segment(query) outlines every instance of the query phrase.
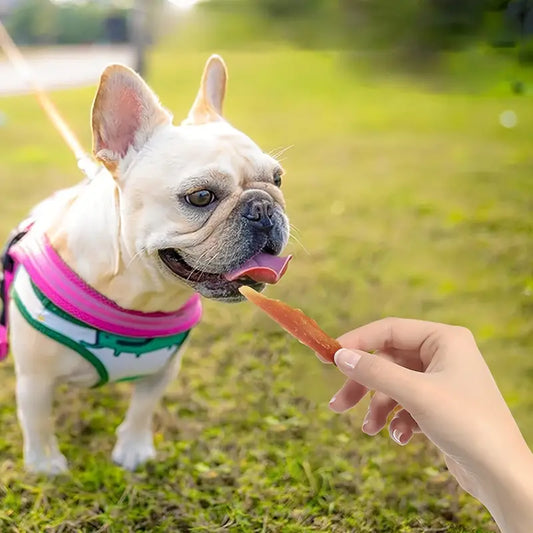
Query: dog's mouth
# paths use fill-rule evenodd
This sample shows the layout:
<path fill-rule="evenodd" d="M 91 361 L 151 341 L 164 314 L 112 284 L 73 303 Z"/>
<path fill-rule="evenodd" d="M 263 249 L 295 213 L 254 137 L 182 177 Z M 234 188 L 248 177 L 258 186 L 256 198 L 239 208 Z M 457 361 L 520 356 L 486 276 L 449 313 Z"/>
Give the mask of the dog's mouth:
<path fill-rule="evenodd" d="M 189 265 L 175 249 L 167 248 L 158 251 L 162 261 L 173 273 L 191 284 L 203 284 L 213 288 L 219 286 L 224 285 L 237 291 L 239 286 L 246 285 L 256 288 L 261 287 L 266 283 L 271 284 L 277 283 L 285 273 L 292 256 L 282 257 L 262 252 L 257 254 L 237 268 L 223 274 L 209 273 Z"/>

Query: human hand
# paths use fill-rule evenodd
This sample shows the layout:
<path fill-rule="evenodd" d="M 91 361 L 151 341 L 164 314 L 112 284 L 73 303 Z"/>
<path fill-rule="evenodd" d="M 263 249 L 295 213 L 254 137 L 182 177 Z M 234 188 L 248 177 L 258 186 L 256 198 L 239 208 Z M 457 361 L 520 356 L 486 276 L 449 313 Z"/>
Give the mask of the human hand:
<path fill-rule="evenodd" d="M 356 405 L 371 389 L 376 390 L 363 423 L 363 431 L 374 436 L 385 426 L 389 415 L 400 405 L 389 424 L 389 433 L 395 442 L 405 445 L 415 432 L 422 432 L 443 452 L 448 467 L 464 489 L 482 501 L 500 524 L 510 531 L 521 531 L 508 521 L 516 519 L 520 512 L 509 513 L 509 507 L 524 509 L 518 502 L 524 497 L 527 509 L 533 509 L 533 463 L 532 456 L 470 332 L 466 328 L 416 320 L 389 318 L 366 325 L 345 334 L 338 340 L 344 348 L 335 354 L 336 365 L 349 379 L 330 402 L 330 408 L 339 413 Z M 508 501 L 511 492 L 513 501 Z"/>

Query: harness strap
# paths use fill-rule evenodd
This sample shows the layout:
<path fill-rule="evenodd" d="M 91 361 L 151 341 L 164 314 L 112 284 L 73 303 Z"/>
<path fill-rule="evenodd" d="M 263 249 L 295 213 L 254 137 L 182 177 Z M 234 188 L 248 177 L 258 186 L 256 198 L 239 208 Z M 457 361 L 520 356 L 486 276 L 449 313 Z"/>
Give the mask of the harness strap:
<path fill-rule="evenodd" d="M 0 314 L 0 361 L 6 357 L 9 350 L 8 335 L 8 310 L 9 304 L 10 288 L 13 282 L 17 265 L 16 261 L 11 257 L 10 252 L 11 248 L 23 238 L 28 232 L 32 224 L 32 221 L 27 221 L 12 232 L 4 249 L 1 254 L 0 283 L 0 301 L 2 304 L 2 310 Z"/>
<path fill-rule="evenodd" d="M 11 256 L 23 266 L 36 286 L 57 306 L 79 320 L 95 328 L 114 334 L 135 337 L 162 337 L 180 333 L 193 327 L 201 320 L 202 308 L 199 294 L 195 293 L 178 309 L 172 312 L 144 312 L 122 308 L 87 284 L 64 262 L 51 245 L 46 235 L 32 231 L 29 236 L 12 249 Z"/>

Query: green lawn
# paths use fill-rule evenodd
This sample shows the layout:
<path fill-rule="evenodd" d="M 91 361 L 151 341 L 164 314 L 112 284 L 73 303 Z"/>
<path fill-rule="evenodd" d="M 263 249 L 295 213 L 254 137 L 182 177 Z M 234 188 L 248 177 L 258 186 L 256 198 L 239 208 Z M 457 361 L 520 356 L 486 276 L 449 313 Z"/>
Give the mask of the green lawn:
<path fill-rule="evenodd" d="M 473 92 L 399 77 L 373 73 L 367 64 L 345 69 L 337 54 L 276 49 L 268 52 L 224 52 L 231 76 L 225 115 L 269 151 L 292 146 L 282 157 L 287 173 L 283 185 L 295 233 L 289 249 L 295 256 L 285 280 L 268 292 L 306 310 L 333 336 L 371 320 L 388 315 L 409 316 L 462 324 L 472 329 L 529 443 L 533 444 L 532 350 L 533 346 L 532 197 L 531 193 L 533 110 L 531 97 L 510 95 L 502 62 L 494 72 L 494 80 Z M 458 488 L 437 453 L 419 436 L 406 448 L 397 447 L 385 432 L 373 439 L 359 432 L 365 405 L 342 417 L 329 412 L 327 402 L 342 380 L 334 368 L 322 366 L 315 357 L 247 303 L 232 307 L 206 302 L 205 320 L 195 333 L 178 380 L 171 386 L 156 417 L 158 460 L 131 475 L 109 463 L 115 430 L 127 406 L 128 385 L 110 386 L 94 391 L 60 390 L 56 408 L 59 442 L 71 465 L 71 476 L 49 481 L 23 474 L 21 455 L 21 437 L 15 416 L 13 358 L 0 365 L 0 532 L 151 531 L 322 531 L 353 532 L 497 531 L 485 509 Z M 0 235 L 2 239 L 34 203 L 58 187 L 74 184 L 80 178 L 70 155 L 31 97 L 0 99 L 7 122 L 0 130 Z M 206 55 L 165 49 L 153 53 L 150 82 L 179 121 L 189 109 Z M 87 121 L 94 88 L 56 93 L 53 97 L 87 147 L 91 139 Z M 501 111 L 515 110 L 518 126 L 507 130 L 498 123 Z"/>

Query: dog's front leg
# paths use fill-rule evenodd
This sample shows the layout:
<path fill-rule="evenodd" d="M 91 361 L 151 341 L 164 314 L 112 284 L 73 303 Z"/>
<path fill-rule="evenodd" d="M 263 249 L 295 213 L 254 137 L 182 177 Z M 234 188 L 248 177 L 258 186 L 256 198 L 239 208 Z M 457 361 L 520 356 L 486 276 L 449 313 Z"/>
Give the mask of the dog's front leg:
<path fill-rule="evenodd" d="M 52 406 L 54 383 L 41 374 L 34 374 L 30 375 L 19 375 L 17 379 L 17 411 L 23 434 L 24 444 L 24 463 L 27 470 L 34 473 L 57 474 L 67 471 L 67 460 L 59 450 L 54 433 L 52 415 Z"/>
<path fill-rule="evenodd" d="M 118 438 L 112 453 L 113 461 L 128 470 L 135 470 L 138 466 L 155 457 L 156 453 L 153 443 L 152 419 L 154 410 L 164 391 L 169 382 L 175 378 L 179 370 L 181 362 L 182 349 L 180 349 L 163 371 L 136 382 L 126 416 L 123 422 L 117 429 Z"/>

